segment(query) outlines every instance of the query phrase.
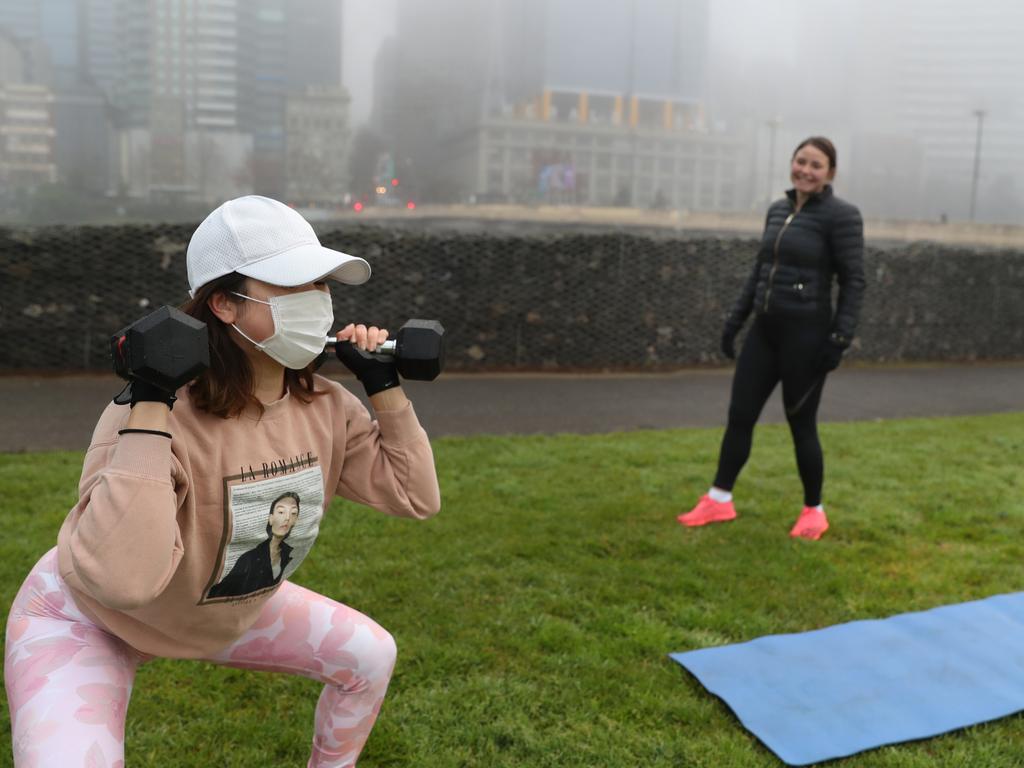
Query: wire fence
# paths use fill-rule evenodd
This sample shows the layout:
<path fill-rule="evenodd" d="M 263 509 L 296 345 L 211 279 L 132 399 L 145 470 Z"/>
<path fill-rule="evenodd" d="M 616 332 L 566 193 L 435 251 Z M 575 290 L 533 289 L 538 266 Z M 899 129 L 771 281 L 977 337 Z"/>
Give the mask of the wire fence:
<path fill-rule="evenodd" d="M 743 237 L 612 233 L 469 233 L 454 231 L 405 231 L 361 226 L 320 230 L 322 244 L 366 258 L 374 273 L 367 285 L 332 287 L 337 328 L 350 321 L 375 323 L 394 330 L 411 317 L 439 319 L 446 328 L 448 371 L 662 370 L 721 362 L 717 347 L 722 321 L 752 267 L 757 240 Z M 0 372 L 109 370 L 108 343 L 110 335 L 162 304 L 180 305 L 187 299 L 186 247 L 194 225 L 132 226 L 0 229 Z M 870 361 L 939 361 L 1024 358 L 1024 251 L 986 250 L 918 243 L 884 248 L 869 247 L 865 255 L 867 291 L 853 356 Z"/>

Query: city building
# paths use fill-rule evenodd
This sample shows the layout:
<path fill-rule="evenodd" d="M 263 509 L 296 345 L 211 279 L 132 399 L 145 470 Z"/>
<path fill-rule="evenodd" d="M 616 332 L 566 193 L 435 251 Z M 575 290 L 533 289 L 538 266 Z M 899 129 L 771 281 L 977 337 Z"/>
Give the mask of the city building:
<path fill-rule="evenodd" d="M 31 40 L 39 37 L 40 15 L 40 5 L 38 0 L 0 0 L 0 26 L 8 35 L 21 40 Z"/>
<path fill-rule="evenodd" d="M 287 201 L 298 205 L 331 207 L 340 204 L 349 190 L 348 151 L 350 136 L 349 106 L 350 100 L 347 91 L 339 87 L 309 86 L 302 92 L 290 93 L 287 100 L 286 134 L 287 138 Z"/>
<path fill-rule="evenodd" d="M 1024 5 L 1011 0 L 977 3 L 965 14 L 962 3 L 951 0 L 906 0 L 896 3 L 868 0 L 859 4 L 861 36 L 873 42 L 861 49 L 858 64 L 859 93 L 853 93 L 862 107 L 861 133 L 878 134 L 878 123 L 886 125 L 886 135 L 899 137 L 907 151 L 908 170 L 919 167 L 917 182 L 907 193 L 913 204 L 907 215 L 917 219 L 970 219 L 998 222 L 1019 222 L 1024 216 L 1024 91 L 1020 86 L 1020 74 L 1024 69 Z M 869 201 L 867 214 L 886 215 L 885 211 L 871 210 Z M 857 158 L 858 164 L 872 160 L 864 153 Z M 903 158 L 895 155 L 890 159 L 899 164 Z"/>
<path fill-rule="evenodd" d="M 30 190 L 44 184 L 53 184 L 57 179 L 57 170 L 55 161 L 54 94 L 48 86 L 31 82 L 32 66 L 31 43 L 5 29 L 0 29 L 0 191 L 0 195 L 9 200 L 18 188 Z"/>
<path fill-rule="evenodd" d="M 285 134 L 287 82 L 287 69 L 290 56 L 287 41 L 289 10 L 287 0 L 251 0 L 240 7 L 238 49 L 239 123 L 252 137 L 252 191 L 277 199 L 284 196 L 286 182 L 286 143 Z"/>
<path fill-rule="evenodd" d="M 4 50 L 15 48 L 21 82 L 50 89 L 53 156 L 59 180 L 83 191 L 170 202 L 210 202 L 250 192 L 285 198 L 289 184 L 287 123 L 290 98 L 294 97 L 293 119 L 309 142 L 303 155 L 292 141 L 293 168 L 315 168 L 319 174 L 306 191 L 343 197 L 347 174 L 337 164 L 344 155 L 326 135 L 348 139 L 348 102 L 341 88 L 341 0 L 0 0 L 0 29 L 11 39 Z M 308 161 L 321 147 L 326 154 L 319 166 Z M 328 167 L 335 178 L 329 183 L 321 178 Z M 0 55 L 0 75 L 11 66 Z M 313 130 L 311 120 L 319 120 L 324 130 Z M 19 91 L 18 99 L 30 99 L 30 91 Z M 302 178 L 291 183 L 302 189 Z"/>
<path fill-rule="evenodd" d="M 438 200 L 513 201 L 684 208 L 736 208 L 744 202 L 737 178 L 745 150 L 740 140 L 711 133 L 704 114 L 709 14 L 708 0 L 633 0 L 595 5 L 584 0 L 501 0 L 487 5 L 444 0 L 426 7 L 415 4 L 399 7 L 397 38 L 384 46 L 378 60 L 375 126 L 382 139 L 413 168 L 421 187 Z M 472 36 L 458 30 L 477 30 Z"/>
<path fill-rule="evenodd" d="M 112 109 L 104 93 L 95 86 L 81 82 L 77 88 L 62 88 L 56 92 L 53 104 L 53 126 L 55 131 L 54 158 L 58 180 L 74 191 L 90 195 L 111 197 L 116 194 L 116 160 L 117 137 Z"/>
<path fill-rule="evenodd" d="M 0 84 L 0 184 L 8 193 L 16 188 L 32 189 L 44 184 L 53 184 L 57 179 L 54 144 L 55 134 L 53 111 L 54 99 L 53 92 L 45 85 L 8 82 Z"/>
<path fill-rule="evenodd" d="M 119 73 L 119 42 L 117 32 L 117 23 L 120 0 L 79 0 L 79 26 L 80 34 L 79 59 L 80 79 L 96 87 L 107 96 L 112 93 Z"/>
<path fill-rule="evenodd" d="M 630 206 L 695 210 L 729 210 L 739 207 L 739 158 L 745 150 L 737 140 L 674 127 L 667 118 L 664 125 L 624 127 L 614 122 L 558 121 L 511 117 L 488 117 L 463 140 L 456 155 L 464 165 L 452 167 L 460 179 L 471 182 L 475 201 Z M 580 101 L 586 102 L 588 94 L 579 94 Z"/>
<path fill-rule="evenodd" d="M 281 198 L 287 194 L 288 176 L 286 123 L 289 97 L 294 93 L 301 97 L 308 86 L 341 87 L 340 0 L 154 0 L 145 4 L 126 4 L 119 21 L 129 38 L 114 99 L 125 117 L 123 159 L 129 193 L 146 197 L 161 195 L 192 200 L 211 201 L 250 192 Z"/>
<path fill-rule="evenodd" d="M 254 192 L 277 198 L 286 196 L 288 189 L 302 187 L 304 181 L 293 178 L 294 169 L 305 165 L 296 161 L 296 142 L 287 136 L 287 125 L 292 119 L 288 110 L 324 112 L 330 89 L 337 90 L 341 85 L 341 2 L 337 0 L 251 0 L 240 7 L 239 82 L 242 96 L 239 121 L 242 128 L 253 135 L 252 167 Z M 309 102 L 307 96 L 310 89 L 328 89 Z M 337 154 L 331 154 L 323 162 L 333 167 Z M 348 118 L 347 100 L 340 111 Z M 299 124 L 305 124 L 302 116 L 293 118 Z M 311 188 L 323 190 L 323 185 L 314 183 Z M 335 107 L 331 120 L 340 113 Z M 323 143 L 314 138 L 315 147 Z M 347 136 L 347 124 L 343 132 Z"/>

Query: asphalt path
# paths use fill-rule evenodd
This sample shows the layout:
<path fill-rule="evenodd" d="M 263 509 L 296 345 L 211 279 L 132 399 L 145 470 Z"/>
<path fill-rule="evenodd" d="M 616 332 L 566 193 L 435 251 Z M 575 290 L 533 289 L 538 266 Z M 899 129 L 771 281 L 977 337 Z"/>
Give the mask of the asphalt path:
<path fill-rule="evenodd" d="M 406 382 L 406 389 L 425 428 L 432 437 L 450 435 L 564 433 L 602 433 L 634 430 L 724 426 L 733 369 L 688 370 L 662 374 L 606 374 L 584 375 L 552 374 L 445 374 L 434 383 Z M 1000 413 L 1024 410 L 1024 363 L 960 365 L 852 366 L 841 368 L 829 377 L 818 416 L 823 422 Z M 0 452 L 85 449 L 98 416 L 122 383 L 110 375 L 40 376 L 0 375 Z M 785 420 L 778 390 L 762 414 L 762 423 L 777 423 Z M 359 384 L 338 372 L 328 373 L 359 394 Z"/>

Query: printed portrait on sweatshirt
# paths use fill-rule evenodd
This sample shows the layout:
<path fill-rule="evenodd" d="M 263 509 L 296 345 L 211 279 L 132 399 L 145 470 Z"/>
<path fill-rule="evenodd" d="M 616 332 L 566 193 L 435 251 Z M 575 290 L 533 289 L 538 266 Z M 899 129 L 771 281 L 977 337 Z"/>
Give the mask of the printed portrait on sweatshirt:
<path fill-rule="evenodd" d="M 216 580 L 207 592 L 207 599 L 238 597 L 254 594 L 275 586 L 290 576 L 309 552 L 318 534 L 323 505 L 322 475 L 319 467 L 272 480 L 244 483 L 230 487 L 227 497 L 230 534 L 225 544 L 222 558 L 223 566 L 219 569 Z"/>

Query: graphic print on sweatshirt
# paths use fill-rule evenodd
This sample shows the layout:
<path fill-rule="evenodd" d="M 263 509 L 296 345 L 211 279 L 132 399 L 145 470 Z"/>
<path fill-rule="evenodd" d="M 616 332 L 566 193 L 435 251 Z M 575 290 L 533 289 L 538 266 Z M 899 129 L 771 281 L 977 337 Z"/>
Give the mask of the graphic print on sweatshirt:
<path fill-rule="evenodd" d="M 311 549 L 318 535 L 324 507 L 324 478 L 315 458 L 308 454 L 296 459 L 261 465 L 262 469 L 252 469 L 224 479 L 225 531 L 217 562 L 202 603 L 217 602 L 246 597 L 274 587 L 293 573 Z"/>

